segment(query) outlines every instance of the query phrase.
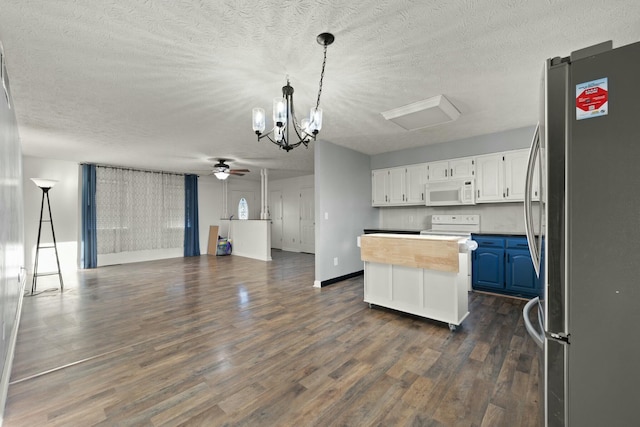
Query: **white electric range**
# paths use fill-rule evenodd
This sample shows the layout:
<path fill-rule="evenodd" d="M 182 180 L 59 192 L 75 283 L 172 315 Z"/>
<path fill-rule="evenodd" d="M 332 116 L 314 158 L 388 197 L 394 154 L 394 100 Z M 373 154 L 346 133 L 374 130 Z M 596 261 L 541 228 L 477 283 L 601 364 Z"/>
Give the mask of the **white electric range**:
<path fill-rule="evenodd" d="M 478 247 L 474 242 L 470 241 L 472 233 L 478 233 L 480 230 L 480 216 L 475 214 L 451 215 L 439 215 L 431 215 L 431 228 L 427 230 L 423 230 L 420 234 L 433 235 L 458 235 L 462 237 L 459 243 L 460 250 L 459 257 L 459 264 L 460 271 L 467 271 L 466 283 L 469 291 L 472 291 L 471 278 L 471 251 Z"/>

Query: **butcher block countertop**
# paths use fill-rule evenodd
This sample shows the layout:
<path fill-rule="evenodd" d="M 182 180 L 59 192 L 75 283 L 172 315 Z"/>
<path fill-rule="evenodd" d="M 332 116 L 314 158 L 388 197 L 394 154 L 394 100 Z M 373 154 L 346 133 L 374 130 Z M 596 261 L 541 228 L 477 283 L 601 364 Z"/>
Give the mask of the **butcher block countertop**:
<path fill-rule="evenodd" d="M 458 236 L 430 235 L 381 234 L 369 234 L 360 236 L 361 258 L 364 261 L 387 264 L 457 273 L 459 269 L 459 250 L 458 241 L 462 238 Z"/>

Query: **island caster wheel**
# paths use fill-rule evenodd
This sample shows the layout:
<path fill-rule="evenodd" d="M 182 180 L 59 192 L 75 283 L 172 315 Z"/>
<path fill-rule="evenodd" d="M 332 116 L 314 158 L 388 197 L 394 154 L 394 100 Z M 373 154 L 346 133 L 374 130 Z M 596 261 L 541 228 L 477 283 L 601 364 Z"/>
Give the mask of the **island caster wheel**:
<path fill-rule="evenodd" d="M 449 325 L 448 325 L 451 332 L 455 332 L 457 328 L 458 327 L 454 324 L 449 323 Z"/>
<path fill-rule="evenodd" d="M 373 307 L 373 304 L 371 303 L 368 304 L 370 309 L 374 308 Z"/>

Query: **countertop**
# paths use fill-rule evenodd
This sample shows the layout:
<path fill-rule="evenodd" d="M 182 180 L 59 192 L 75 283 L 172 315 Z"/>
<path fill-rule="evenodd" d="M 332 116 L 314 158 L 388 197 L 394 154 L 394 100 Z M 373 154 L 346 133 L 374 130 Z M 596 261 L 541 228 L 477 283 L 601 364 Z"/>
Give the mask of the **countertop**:
<path fill-rule="evenodd" d="M 496 236 L 513 237 L 525 237 L 525 233 L 522 231 L 486 231 L 482 231 L 477 233 L 472 233 L 472 235 L 485 236 L 492 235 Z"/>
<path fill-rule="evenodd" d="M 407 234 L 411 235 L 420 234 L 420 230 L 410 230 L 394 229 L 374 228 L 367 228 L 363 230 L 365 235 L 366 234 L 382 233 L 387 234 Z"/>

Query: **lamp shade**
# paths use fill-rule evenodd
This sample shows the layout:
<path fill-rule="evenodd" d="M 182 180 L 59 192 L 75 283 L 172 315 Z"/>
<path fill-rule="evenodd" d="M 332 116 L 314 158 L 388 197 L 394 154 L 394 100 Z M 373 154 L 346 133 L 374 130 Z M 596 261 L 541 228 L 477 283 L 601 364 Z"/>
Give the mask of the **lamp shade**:
<path fill-rule="evenodd" d="M 221 171 L 219 172 L 215 172 L 214 175 L 220 180 L 225 180 L 228 178 L 229 174 L 229 173 Z"/>
<path fill-rule="evenodd" d="M 31 178 L 32 181 L 39 187 L 44 189 L 44 188 L 48 189 L 53 187 L 58 181 L 58 180 L 45 179 L 39 178 Z"/>

